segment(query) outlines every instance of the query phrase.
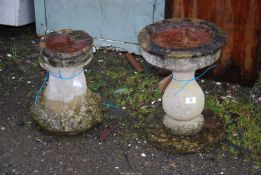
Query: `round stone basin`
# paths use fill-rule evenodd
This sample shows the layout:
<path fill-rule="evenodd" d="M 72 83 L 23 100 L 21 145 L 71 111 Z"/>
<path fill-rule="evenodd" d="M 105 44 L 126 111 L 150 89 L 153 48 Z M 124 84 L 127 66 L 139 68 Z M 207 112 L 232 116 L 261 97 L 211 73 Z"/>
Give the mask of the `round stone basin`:
<path fill-rule="evenodd" d="M 45 37 L 43 37 L 40 43 L 41 56 L 40 57 L 40 63 L 43 67 L 44 62 L 47 65 L 55 67 L 73 67 L 81 65 L 91 58 L 92 56 L 92 50 L 93 40 L 91 36 L 87 33 L 83 31 L 73 30 L 73 31 L 68 29 L 66 30 L 62 30 L 50 33 Z"/>
<path fill-rule="evenodd" d="M 84 48 L 85 47 L 87 46 L 87 42 L 84 40 L 78 40 L 76 41 L 72 40 L 72 38 L 65 34 L 59 34 L 57 35 L 51 36 L 47 38 L 46 44 L 47 48 L 48 48 L 54 52 L 67 53 L 72 53 Z"/>
<path fill-rule="evenodd" d="M 213 36 L 211 30 L 205 26 L 184 25 L 180 25 L 175 28 L 171 28 L 159 29 L 160 31 L 153 34 L 152 37 L 152 42 L 160 46 L 161 47 L 171 49 L 171 48 L 175 48 L 182 49 L 200 47 L 198 46 L 204 45 L 210 42 L 213 38 Z"/>
<path fill-rule="evenodd" d="M 142 55 L 147 55 L 143 57 L 150 63 L 155 66 L 171 70 L 181 71 L 185 71 L 193 69 L 199 69 L 205 67 L 214 63 L 219 58 L 220 54 L 220 49 L 224 42 L 224 35 L 222 31 L 214 24 L 203 20 L 183 19 L 170 19 L 154 23 L 145 27 L 139 34 L 138 37 Z"/>

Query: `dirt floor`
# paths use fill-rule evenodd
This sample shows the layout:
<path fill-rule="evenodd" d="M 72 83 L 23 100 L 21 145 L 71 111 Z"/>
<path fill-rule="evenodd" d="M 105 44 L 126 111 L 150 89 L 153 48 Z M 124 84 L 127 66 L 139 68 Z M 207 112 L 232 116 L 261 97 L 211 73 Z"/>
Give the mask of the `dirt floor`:
<path fill-rule="evenodd" d="M 135 121 L 131 116 L 129 111 L 124 108 L 115 109 L 111 108 L 106 109 L 104 113 L 106 120 L 104 123 L 89 131 L 76 136 L 60 136 L 48 134 L 44 132 L 32 121 L 29 109 L 34 99 L 34 97 L 42 82 L 45 72 L 38 64 L 38 45 L 39 39 L 36 37 L 34 25 L 23 26 L 18 28 L 14 27 L 0 26 L 0 144 L 0 173 L 5 175 L 18 174 L 22 174 L 26 175 L 31 174 L 56 175 L 60 174 L 67 175 L 75 174 L 80 175 L 88 174 L 93 175 L 123 174 L 130 175 L 154 175 L 203 174 L 240 174 L 244 175 L 251 174 L 260 174 L 260 163 L 255 160 L 250 156 L 245 155 L 236 156 L 219 147 L 210 152 L 184 155 L 174 155 L 166 153 L 151 146 L 147 141 L 141 129 L 136 135 L 130 136 L 128 133 L 136 132 L 132 126 Z M 124 55 L 114 52 L 99 50 L 94 55 L 94 60 L 87 67 L 86 73 L 88 81 L 92 87 L 92 79 L 97 74 L 107 69 L 114 70 L 114 67 L 121 67 L 129 72 L 133 72 L 133 68 L 127 61 Z M 216 94 L 222 99 L 231 96 L 248 100 L 250 89 L 239 86 L 226 83 L 219 83 L 207 80 L 198 80 L 207 94 Z M 99 133 L 109 126 L 114 126 L 112 133 L 101 142 Z M 142 64 L 148 74 L 152 75 L 157 71 L 143 61 Z M 112 86 L 111 84 L 102 84 L 102 87 L 92 88 L 97 92 L 104 91 Z M 113 99 L 108 96 L 102 100 L 106 102 L 114 103 Z"/>

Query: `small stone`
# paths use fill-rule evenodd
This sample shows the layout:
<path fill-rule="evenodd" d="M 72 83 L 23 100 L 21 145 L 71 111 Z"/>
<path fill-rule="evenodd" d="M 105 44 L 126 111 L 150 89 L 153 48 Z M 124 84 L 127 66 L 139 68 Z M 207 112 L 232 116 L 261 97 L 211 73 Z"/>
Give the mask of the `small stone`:
<path fill-rule="evenodd" d="M 151 104 L 153 105 L 155 102 L 156 101 L 152 101 Z"/>
<path fill-rule="evenodd" d="M 236 132 L 232 134 L 235 138 L 236 137 L 238 136 L 238 133 Z"/>
<path fill-rule="evenodd" d="M 120 168 L 117 166 L 113 168 L 118 169 Z"/>
<path fill-rule="evenodd" d="M 4 131 L 6 128 L 3 126 L 1 126 L 1 130 Z"/>
<path fill-rule="evenodd" d="M 231 95 L 227 95 L 227 98 L 232 98 L 232 96 Z"/>
<path fill-rule="evenodd" d="M 27 81 L 27 84 L 31 84 L 31 81 Z"/>
<path fill-rule="evenodd" d="M 13 79 L 15 79 L 14 75 L 12 78 Z"/>
<path fill-rule="evenodd" d="M 5 54 L 9 57 L 12 57 L 12 55 L 10 54 Z"/>
<path fill-rule="evenodd" d="M 96 48 L 94 46 L 93 48 L 93 53 L 97 52 L 96 51 Z"/>
<path fill-rule="evenodd" d="M 223 173 L 225 172 L 220 172 L 221 175 L 225 174 Z"/>
<path fill-rule="evenodd" d="M 128 147 L 132 146 L 130 145 L 132 144 L 128 144 Z"/>
<path fill-rule="evenodd" d="M 124 105 L 122 108 L 123 110 L 127 108 L 125 107 Z"/>
<path fill-rule="evenodd" d="M 146 157 L 146 155 L 147 154 L 143 153 L 142 152 L 141 157 Z"/>
<path fill-rule="evenodd" d="M 202 80 L 200 81 L 203 83 L 206 81 Z"/>
<path fill-rule="evenodd" d="M 101 59 L 99 60 L 97 61 L 99 62 L 103 62 L 103 60 Z"/>
<path fill-rule="evenodd" d="M 216 85 L 220 86 L 221 84 L 221 82 L 216 82 Z"/>
<path fill-rule="evenodd" d="M 159 103 L 162 99 L 160 98 L 158 99 Z"/>

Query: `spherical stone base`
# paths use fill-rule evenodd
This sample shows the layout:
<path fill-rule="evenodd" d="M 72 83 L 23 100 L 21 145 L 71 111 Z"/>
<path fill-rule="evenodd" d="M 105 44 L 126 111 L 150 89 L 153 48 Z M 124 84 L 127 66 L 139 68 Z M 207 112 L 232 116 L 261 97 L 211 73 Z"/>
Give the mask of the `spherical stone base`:
<path fill-rule="evenodd" d="M 169 130 L 172 134 L 177 135 L 189 135 L 194 134 L 198 132 L 202 129 L 204 122 L 204 117 L 201 113 L 200 115 L 191 120 L 183 121 L 179 120 L 175 120 L 171 118 L 167 115 L 165 115 L 163 119 L 163 123 Z"/>
<path fill-rule="evenodd" d="M 38 105 L 33 105 L 31 109 L 32 117 L 39 126 L 48 132 L 60 134 L 65 134 L 72 135 L 80 133 L 92 128 L 103 121 L 103 118 L 100 106 L 101 100 L 99 94 L 93 93 L 88 89 L 85 96 L 78 97 L 68 103 L 64 103 L 56 101 L 47 101 L 42 95 Z"/>
<path fill-rule="evenodd" d="M 193 135 L 181 136 L 183 135 L 174 135 L 166 128 L 162 122 L 160 117 L 163 113 L 163 111 L 159 113 L 151 115 L 147 119 L 148 124 L 145 130 L 147 138 L 152 145 L 167 152 L 175 154 L 183 154 L 201 152 L 210 150 L 216 147 L 216 146 L 223 138 L 225 134 L 224 125 L 223 119 L 219 116 L 216 116 L 212 111 L 208 110 L 203 110 L 203 114 L 205 117 L 205 122 L 201 131 Z"/>

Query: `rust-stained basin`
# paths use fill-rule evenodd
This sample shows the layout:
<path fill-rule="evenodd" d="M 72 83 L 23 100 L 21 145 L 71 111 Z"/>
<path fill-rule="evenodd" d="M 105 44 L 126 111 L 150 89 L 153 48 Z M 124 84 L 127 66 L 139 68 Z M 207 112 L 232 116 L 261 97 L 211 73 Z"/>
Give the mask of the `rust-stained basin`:
<path fill-rule="evenodd" d="M 173 19 L 160 21 L 147 26 L 139 33 L 138 37 L 142 55 L 148 55 L 144 57 L 148 62 L 155 66 L 166 69 L 180 71 L 184 71 L 194 69 L 199 69 L 207 66 L 214 63 L 219 58 L 220 54 L 220 49 L 224 42 L 225 38 L 223 32 L 214 24 L 203 20 L 183 19 Z"/>

